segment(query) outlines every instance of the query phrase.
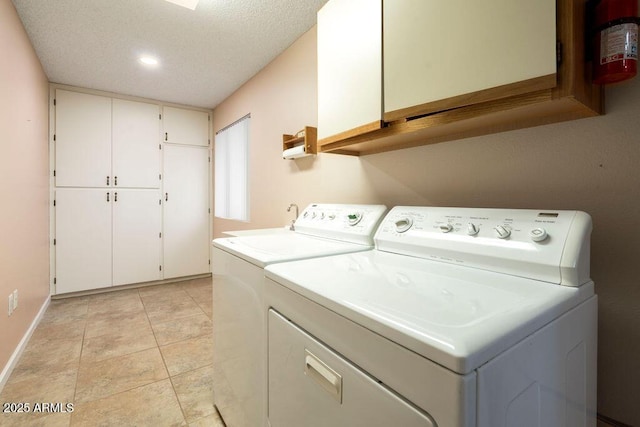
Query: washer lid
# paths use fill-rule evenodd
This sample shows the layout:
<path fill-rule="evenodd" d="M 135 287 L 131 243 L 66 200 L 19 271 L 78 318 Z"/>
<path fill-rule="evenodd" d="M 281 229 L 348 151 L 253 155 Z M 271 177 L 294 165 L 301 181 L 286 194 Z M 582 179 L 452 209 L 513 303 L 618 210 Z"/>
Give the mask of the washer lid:
<path fill-rule="evenodd" d="M 285 233 L 281 234 L 270 234 L 214 239 L 213 246 L 231 253 L 257 266 L 262 268 L 271 263 L 303 259 L 314 257 L 347 253 L 351 252 L 369 250 L 370 246 L 304 235 L 297 233 Z"/>
<path fill-rule="evenodd" d="M 545 282 L 472 268 L 372 250 L 364 252 L 271 265 L 265 269 L 267 277 L 345 317 L 437 363 L 461 374 L 469 373 L 535 331 L 593 295 L 593 282 L 577 287 L 552 286 Z"/>

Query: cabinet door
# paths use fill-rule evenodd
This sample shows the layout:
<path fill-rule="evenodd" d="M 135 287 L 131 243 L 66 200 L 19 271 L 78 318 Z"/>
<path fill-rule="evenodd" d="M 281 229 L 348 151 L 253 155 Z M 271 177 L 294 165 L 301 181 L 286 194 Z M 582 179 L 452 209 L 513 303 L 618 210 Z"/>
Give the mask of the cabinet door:
<path fill-rule="evenodd" d="M 318 13 L 317 43 L 318 47 L 318 138 L 323 144 L 381 128 L 382 115 L 382 0 L 330 0 Z"/>
<path fill-rule="evenodd" d="M 112 282 L 111 209 L 112 194 L 107 190 L 95 189 L 57 189 L 55 193 L 56 206 L 55 211 L 55 225 L 56 293 L 58 294 L 111 286 Z"/>
<path fill-rule="evenodd" d="M 384 1 L 384 98 L 385 120 L 391 121 L 399 118 L 428 113 L 553 87 L 556 85 L 556 0 L 483 0 L 473 1 L 459 0 L 437 1 L 411 0 Z"/>
<path fill-rule="evenodd" d="M 163 114 L 164 142 L 187 145 L 209 146 L 209 114 L 206 112 L 169 107 L 163 107 Z"/>
<path fill-rule="evenodd" d="M 116 189 L 113 194 L 113 286 L 157 280 L 162 279 L 160 270 L 161 260 L 161 215 L 160 194 L 158 190 Z"/>
<path fill-rule="evenodd" d="M 107 187 L 107 177 L 111 177 L 111 98 L 61 90 L 56 90 L 55 125 L 55 152 L 56 186 Z"/>
<path fill-rule="evenodd" d="M 164 170 L 163 174 L 164 192 L 163 240 L 164 250 L 164 278 L 179 277 L 209 272 L 209 154 L 207 148 L 172 145 L 163 146 L 164 156 Z"/>
<path fill-rule="evenodd" d="M 160 180 L 160 109 L 158 105 L 115 99 L 113 99 L 113 137 L 112 160 L 113 184 L 118 187 L 154 188 L 159 188 Z"/>

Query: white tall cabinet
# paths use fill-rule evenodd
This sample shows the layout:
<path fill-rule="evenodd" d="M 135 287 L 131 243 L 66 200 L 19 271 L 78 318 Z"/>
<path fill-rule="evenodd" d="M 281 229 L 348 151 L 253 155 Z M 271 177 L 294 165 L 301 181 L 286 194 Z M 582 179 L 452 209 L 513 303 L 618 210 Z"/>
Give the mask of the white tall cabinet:
<path fill-rule="evenodd" d="M 164 151 L 164 278 L 171 278 L 210 272 L 209 257 L 209 222 L 210 214 L 208 201 L 209 187 L 209 151 L 206 147 L 173 145 L 165 144 Z"/>
<path fill-rule="evenodd" d="M 54 205 L 53 211 L 54 293 L 59 294 L 201 274 L 209 272 L 209 186 L 208 113 L 162 106 L 154 103 L 133 101 L 63 89 L 55 89 L 53 119 L 53 183 Z M 170 127 L 176 135 L 199 135 L 184 139 L 196 145 L 175 146 L 164 141 L 164 113 L 166 109 L 175 110 Z M 179 120 L 192 115 L 199 120 Z M 184 150 L 186 155 L 174 154 Z"/>

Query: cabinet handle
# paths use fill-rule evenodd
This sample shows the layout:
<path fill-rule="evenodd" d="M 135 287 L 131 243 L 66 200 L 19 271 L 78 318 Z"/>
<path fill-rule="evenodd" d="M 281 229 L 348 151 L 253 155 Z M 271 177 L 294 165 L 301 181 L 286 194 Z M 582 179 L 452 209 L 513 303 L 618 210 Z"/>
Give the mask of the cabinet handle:
<path fill-rule="evenodd" d="M 117 176 L 115 176 L 114 179 L 114 185 L 117 186 L 118 185 L 117 182 Z"/>
<path fill-rule="evenodd" d="M 110 200 L 110 194 L 108 191 L 106 194 L 106 199 L 108 203 Z"/>
<path fill-rule="evenodd" d="M 114 202 L 117 202 L 118 199 L 117 196 L 118 193 L 116 191 L 114 194 Z"/>
<path fill-rule="evenodd" d="M 165 132 L 165 141 L 168 141 L 168 134 L 169 133 Z"/>
<path fill-rule="evenodd" d="M 108 175 L 106 178 L 106 184 L 108 187 L 110 182 L 110 178 Z"/>
<path fill-rule="evenodd" d="M 165 193 L 165 201 L 168 201 L 168 193 Z"/>

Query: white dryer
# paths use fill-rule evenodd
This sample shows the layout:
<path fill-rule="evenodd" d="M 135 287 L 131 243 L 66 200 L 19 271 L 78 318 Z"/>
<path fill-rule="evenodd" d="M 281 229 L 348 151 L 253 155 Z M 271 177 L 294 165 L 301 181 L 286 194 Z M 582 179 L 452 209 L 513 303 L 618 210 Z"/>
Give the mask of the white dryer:
<path fill-rule="evenodd" d="M 301 213 L 295 223 L 295 231 L 274 233 L 253 233 L 243 236 L 217 239 L 213 240 L 212 265 L 213 280 L 214 398 L 215 405 L 229 427 L 255 427 L 267 425 L 266 410 L 266 314 L 264 302 L 264 267 L 273 263 L 368 250 L 373 247 L 373 236 L 386 211 L 386 207 L 381 205 L 311 204 Z"/>
<path fill-rule="evenodd" d="M 375 236 L 376 250 L 271 265 L 266 268 L 265 296 L 268 312 L 268 417 L 272 427 L 354 426 L 527 427 L 569 427 L 596 426 L 596 390 L 597 298 L 589 275 L 591 218 L 584 212 L 420 207 L 395 207 L 384 219 Z"/>

